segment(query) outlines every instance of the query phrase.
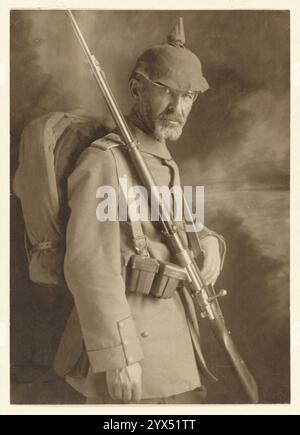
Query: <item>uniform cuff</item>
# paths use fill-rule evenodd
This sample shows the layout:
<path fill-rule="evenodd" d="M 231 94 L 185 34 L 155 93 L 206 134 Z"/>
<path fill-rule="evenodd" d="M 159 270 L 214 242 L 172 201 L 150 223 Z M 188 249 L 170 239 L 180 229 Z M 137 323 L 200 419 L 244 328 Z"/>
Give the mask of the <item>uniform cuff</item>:
<path fill-rule="evenodd" d="M 109 370 L 112 370 L 125 367 L 141 360 L 144 358 L 143 352 L 136 331 L 132 318 L 133 317 L 128 317 L 117 322 L 117 326 L 120 338 L 120 344 L 113 347 L 105 348 L 97 350 L 87 350 L 89 359 L 93 373 L 102 372 Z"/>

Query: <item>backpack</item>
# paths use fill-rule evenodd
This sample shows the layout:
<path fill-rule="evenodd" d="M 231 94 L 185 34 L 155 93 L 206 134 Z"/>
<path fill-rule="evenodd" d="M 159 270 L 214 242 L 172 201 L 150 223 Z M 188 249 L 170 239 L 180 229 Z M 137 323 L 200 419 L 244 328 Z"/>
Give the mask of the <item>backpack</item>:
<path fill-rule="evenodd" d="M 65 240 L 66 228 L 70 211 L 68 206 L 67 185 L 68 177 L 73 171 L 80 155 L 86 147 L 92 144 L 96 146 L 98 139 L 107 135 L 111 130 L 104 126 L 95 118 L 77 115 L 74 113 L 54 112 L 33 120 L 24 129 L 21 136 L 19 156 L 19 165 L 14 177 L 13 190 L 21 202 L 25 226 L 24 242 L 29 266 L 29 277 L 34 283 L 52 286 L 66 286 L 64 274 Z M 145 236 L 139 222 L 131 222 L 133 242 L 136 251 L 143 251 L 146 245 Z M 120 153 L 114 154 L 116 165 L 121 167 L 124 173 L 130 173 L 126 159 Z M 198 237 L 194 242 L 194 233 L 188 233 L 189 241 L 194 248 L 194 252 L 200 252 Z M 119 146 L 120 142 L 111 134 L 110 140 L 115 140 Z M 100 142 L 97 146 L 101 148 L 104 144 Z"/>
<path fill-rule="evenodd" d="M 21 137 L 19 156 L 19 165 L 14 178 L 13 190 L 21 202 L 25 225 L 25 245 L 29 266 L 29 277 L 33 282 L 52 286 L 65 286 L 63 267 L 65 252 L 65 234 L 69 213 L 67 202 L 67 179 L 75 167 L 76 162 L 83 150 L 97 138 L 105 136 L 109 131 L 96 118 L 81 116 L 74 113 L 55 112 L 43 116 L 30 122 L 23 130 Z"/>

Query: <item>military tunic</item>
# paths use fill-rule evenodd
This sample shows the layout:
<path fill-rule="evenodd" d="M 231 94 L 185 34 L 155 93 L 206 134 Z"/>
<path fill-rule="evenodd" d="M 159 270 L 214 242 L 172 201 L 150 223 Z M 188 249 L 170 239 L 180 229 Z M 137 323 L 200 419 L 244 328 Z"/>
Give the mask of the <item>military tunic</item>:
<path fill-rule="evenodd" d="M 96 210 L 99 200 L 95 197 L 98 186 L 109 185 L 118 190 L 118 173 L 115 161 L 111 152 L 92 146 L 83 151 L 76 168 L 69 178 L 69 204 L 71 212 L 67 230 L 65 265 L 65 279 L 74 298 L 76 310 L 72 314 L 61 342 L 56 362 L 57 371 L 64 374 L 69 373 L 67 380 L 75 388 L 83 394 L 89 397 L 100 395 L 105 371 L 122 367 L 139 361 L 142 367 L 142 377 L 143 399 L 167 397 L 195 389 L 201 386 L 200 370 L 203 359 L 199 343 L 199 333 L 197 321 L 191 297 L 185 289 L 177 291 L 171 299 L 159 299 L 135 293 L 126 292 L 122 267 L 134 252 L 130 222 L 113 221 L 99 222 L 96 218 Z M 180 184 L 178 168 L 166 146 L 145 133 L 134 125 L 130 126 L 139 143 L 141 151 L 151 171 L 158 186 L 172 186 Z M 142 223 L 144 233 L 147 238 L 150 255 L 160 260 L 172 261 L 172 255 L 163 241 L 159 230 L 156 225 L 149 221 Z M 88 370 L 78 373 L 78 361 L 82 360 L 83 355 L 88 357 Z M 204 237 L 210 234 L 218 235 L 204 227 L 199 237 Z M 133 184 L 140 184 L 133 173 Z M 108 135 L 102 141 L 112 141 Z"/>

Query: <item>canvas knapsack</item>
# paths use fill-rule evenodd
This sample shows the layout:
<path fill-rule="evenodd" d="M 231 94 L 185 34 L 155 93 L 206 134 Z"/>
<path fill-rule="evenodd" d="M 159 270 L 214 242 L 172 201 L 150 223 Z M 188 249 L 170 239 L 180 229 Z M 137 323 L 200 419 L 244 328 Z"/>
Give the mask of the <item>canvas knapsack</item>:
<path fill-rule="evenodd" d="M 25 244 L 29 266 L 29 277 L 33 282 L 51 286 L 55 285 L 66 286 L 64 275 L 65 235 L 69 214 L 67 191 L 67 181 L 82 151 L 91 144 L 105 150 L 105 141 L 95 141 L 111 131 L 94 118 L 76 115 L 75 113 L 55 112 L 43 116 L 30 122 L 23 130 L 21 138 L 19 157 L 19 165 L 14 178 L 13 189 L 21 202 L 25 225 Z M 146 243 L 141 224 L 137 222 L 131 222 L 133 244 L 137 252 L 145 249 Z M 129 174 L 129 183 L 131 170 L 123 153 L 115 150 L 114 155 L 117 167 L 122 168 L 120 172 Z M 119 146 L 121 142 L 119 137 L 112 133 L 108 137 Z M 199 244 L 197 240 L 195 252 L 199 252 Z M 189 240 L 195 234 L 189 233 Z"/>
<path fill-rule="evenodd" d="M 65 285 L 63 266 L 65 251 L 65 233 L 69 212 L 67 201 L 67 180 L 74 168 L 77 160 L 82 151 L 96 139 L 107 134 L 108 130 L 95 118 L 80 116 L 72 113 L 54 112 L 43 116 L 31 122 L 24 128 L 21 138 L 19 157 L 19 165 L 14 178 L 13 189 L 21 202 L 26 232 L 25 236 L 26 250 L 29 262 L 29 277 L 33 282 L 51 285 Z"/>

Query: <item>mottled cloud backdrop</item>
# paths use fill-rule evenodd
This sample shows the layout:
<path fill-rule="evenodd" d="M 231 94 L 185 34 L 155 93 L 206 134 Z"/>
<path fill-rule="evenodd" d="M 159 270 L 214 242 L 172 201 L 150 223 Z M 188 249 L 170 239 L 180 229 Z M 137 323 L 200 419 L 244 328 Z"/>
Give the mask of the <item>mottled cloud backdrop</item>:
<path fill-rule="evenodd" d="M 227 261 L 219 285 L 228 289 L 229 294 L 222 304 L 228 325 L 259 384 L 262 402 L 276 403 L 289 401 L 289 129 L 290 122 L 289 79 L 289 12 L 281 11 L 77 11 L 76 17 L 90 47 L 105 70 L 112 88 L 124 112 L 130 108 L 130 99 L 127 87 L 128 77 L 138 55 L 151 44 L 163 41 L 179 16 L 183 16 L 188 47 L 200 57 L 210 89 L 198 99 L 180 141 L 169 146 L 180 167 L 184 184 L 204 184 L 206 195 L 206 224 L 224 235 L 228 245 Z M 27 122 L 42 114 L 55 110 L 77 110 L 99 116 L 106 125 L 111 122 L 103 100 L 95 85 L 66 15 L 61 11 L 14 11 L 11 15 L 11 171 L 13 177 L 16 168 L 20 133 Z M 11 353 L 14 402 L 80 402 L 69 390 L 62 399 L 60 386 L 55 379 L 37 393 L 29 382 L 50 365 L 68 306 L 57 291 L 33 285 L 28 278 L 22 241 L 23 227 L 21 208 L 16 198 L 12 195 L 11 220 Z M 214 339 L 204 326 L 202 337 L 210 364 L 221 380 L 218 386 L 209 386 L 211 403 L 240 402 L 244 400 L 226 362 L 218 350 Z"/>

